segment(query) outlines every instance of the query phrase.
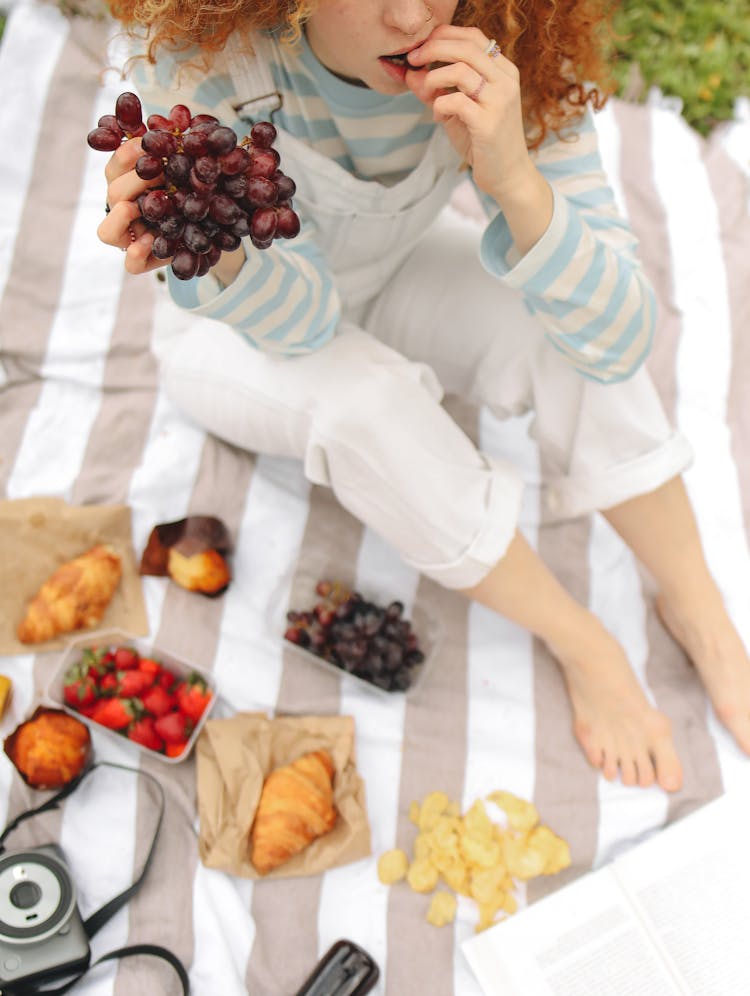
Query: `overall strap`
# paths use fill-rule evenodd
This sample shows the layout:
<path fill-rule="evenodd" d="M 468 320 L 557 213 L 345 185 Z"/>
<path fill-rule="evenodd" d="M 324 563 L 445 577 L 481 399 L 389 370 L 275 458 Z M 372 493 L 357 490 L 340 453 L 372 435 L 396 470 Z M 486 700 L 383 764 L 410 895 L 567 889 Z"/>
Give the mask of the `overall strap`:
<path fill-rule="evenodd" d="M 236 97 L 233 106 L 239 117 L 244 120 L 255 120 L 259 117 L 270 114 L 282 106 L 282 98 L 273 79 L 269 62 L 271 51 L 270 41 L 261 33 L 252 36 L 252 51 L 249 50 L 249 42 L 247 38 L 241 39 L 236 35 L 230 36 L 223 53 L 226 67 L 232 81 Z"/>

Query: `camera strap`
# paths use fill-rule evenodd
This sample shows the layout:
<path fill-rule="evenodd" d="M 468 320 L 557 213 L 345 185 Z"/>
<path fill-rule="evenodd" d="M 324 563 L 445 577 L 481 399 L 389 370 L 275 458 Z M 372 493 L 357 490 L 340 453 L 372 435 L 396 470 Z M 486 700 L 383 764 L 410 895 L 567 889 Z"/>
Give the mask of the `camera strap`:
<path fill-rule="evenodd" d="M 0 855 L 5 851 L 5 839 L 21 822 L 43 812 L 59 808 L 61 802 L 75 790 L 88 775 L 98 768 L 107 767 L 121 770 L 148 778 L 158 791 L 159 799 L 159 811 L 152 840 L 140 874 L 127 888 L 115 896 L 82 922 L 87 936 L 91 938 L 125 905 L 141 886 L 152 860 L 163 817 L 165 805 L 164 792 L 161 784 L 155 777 L 146 771 L 110 762 L 100 761 L 91 765 L 77 778 L 73 780 L 39 806 L 25 811 L 8 824 L 0 836 Z M 180 979 L 184 996 L 189 996 L 189 979 L 182 962 L 168 949 L 159 945 L 145 944 L 136 944 L 117 949 L 102 956 L 80 973 L 60 987 L 52 989 L 38 988 L 35 984 L 23 983 L 19 986 L 4 986 L 0 992 L 0 996 L 58 996 L 69 991 L 90 969 L 104 961 L 136 955 L 151 955 L 164 959 L 174 968 Z"/>

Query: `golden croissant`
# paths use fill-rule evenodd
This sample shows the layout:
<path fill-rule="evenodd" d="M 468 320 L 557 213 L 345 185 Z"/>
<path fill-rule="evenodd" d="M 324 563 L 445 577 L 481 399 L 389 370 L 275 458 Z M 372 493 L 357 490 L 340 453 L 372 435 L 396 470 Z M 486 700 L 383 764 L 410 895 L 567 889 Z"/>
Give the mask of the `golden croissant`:
<path fill-rule="evenodd" d="M 110 546 L 98 544 L 80 556 L 61 565 L 44 583 L 29 604 L 25 617 L 16 630 L 18 638 L 22 643 L 38 643 L 46 641 L 60 634 L 96 625 L 100 622 L 120 580 L 122 571 L 121 558 Z"/>
<path fill-rule="evenodd" d="M 331 830 L 335 824 L 337 813 L 333 803 L 333 786 L 334 766 L 330 755 L 323 749 L 303 755 L 292 763 L 276 769 L 265 780 L 250 835 L 251 862 L 260 874 L 265 874 L 274 869 L 305 848 L 314 840 Z"/>

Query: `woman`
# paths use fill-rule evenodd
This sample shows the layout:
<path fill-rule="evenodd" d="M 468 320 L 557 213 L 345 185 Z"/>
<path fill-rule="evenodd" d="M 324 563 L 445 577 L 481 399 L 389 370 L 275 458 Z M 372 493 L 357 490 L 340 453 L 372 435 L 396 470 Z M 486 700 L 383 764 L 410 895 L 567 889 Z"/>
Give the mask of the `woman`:
<path fill-rule="evenodd" d="M 284 171 L 298 184 L 294 204 L 303 221 L 300 237 L 259 252 L 246 240 L 202 278 L 181 282 L 168 275 L 173 299 L 183 310 L 160 346 L 163 381 L 174 402 L 208 430 L 246 449 L 300 458 L 310 481 L 331 486 L 342 504 L 396 547 L 419 571 L 499 612 L 544 640 L 559 661 L 573 705 L 576 735 L 589 761 L 609 779 L 675 791 L 683 778 L 667 718 L 649 704 L 615 638 L 561 587 L 517 529 L 521 478 L 514 465 L 482 454 L 440 407 L 443 390 L 460 393 L 501 417 L 532 410 L 544 477 L 544 513 L 550 519 L 601 510 L 658 584 L 661 617 L 697 666 L 717 711 L 744 750 L 750 753 L 750 663 L 705 563 L 695 522 L 679 475 L 691 459 L 688 444 L 668 424 L 642 362 L 650 347 L 655 300 L 635 254 L 635 238 L 618 214 L 601 168 L 590 111 L 603 103 L 599 90 L 583 84 L 604 75 L 597 40 L 604 4 L 587 0 L 561 8 L 538 0 L 458 3 L 450 0 L 306 0 L 237 4 L 116 2 L 111 11 L 128 27 L 147 26 L 147 58 L 135 61 L 137 85 L 149 112 L 166 114 L 176 102 L 215 116 L 244 136 L 253 120 L 273 118 Z M 148 185 L 132 170 L 141 146 L 136 138 L 118 148 L 107 167 L 109 213 L 99 228 L 101 240 L 126 251 L 125 268 L 135 274 L 160 266 L 134 200 Z M 484 231 L 444 207 L 467 170 L 489 216 Z"/>

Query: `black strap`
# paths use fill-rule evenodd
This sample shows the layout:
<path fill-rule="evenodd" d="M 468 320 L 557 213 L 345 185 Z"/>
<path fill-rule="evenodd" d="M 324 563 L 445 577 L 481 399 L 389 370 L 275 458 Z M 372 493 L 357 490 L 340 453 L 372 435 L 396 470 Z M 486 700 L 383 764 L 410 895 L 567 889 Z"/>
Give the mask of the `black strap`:
<path fill-rule="evenodd" d="M 110 767 L 148 778 L 159 792 L 159 811 L 152 840 L 140 874 L 127 888 L 106 903 L 82 923 L 89 939 L 125 905 L 141 885 L 152 860 L 164 813 L 165 804 L 164 791 L 159 781 L 148 772 L 110 762 L 96 762 L 87 768 L 84 772 L 39 806 L 25 811 L 8 824 L 0 836 L 0 855 L 5 851 L 5 839 L 21 822 L 43 812 L 59 808 L 61 801 L 71 794 L 91 772 L 100 767 Z M 174 968 L 180 979 L 184 996 L 189 995 L 189 979 L 182 962 L 169 950 L 159 945 L 137 944 L 117 949 L 102 956 L 76 976 L 56 989 L 39 989 L 33 984 L 22 984 L 18 987 L 6 986 L 0 991 L 0 996 L 56 996 L 67 992 L 91 969 L 102 962 L 118 958 L 140 955 L 150 955 L 164 959 Z"/>
<path fill-rule="evenodd" d="M 0 996 L 59 996 L 70 991 L 91 969 L 104 962 L 119 958 L 142 955 L 148 955 L 164 959 L 174 968 L 180 980 L 184 996 L 189 996 L 190 988 L 188 975 L 181 961 L 169 950 L 161 946 L 143 943 L 128 946 L 114 950 L 102 956 L 77 975 L 60 986 L 53 989 L 39 989 L 32 985 L 22 985 L 18 987 L 4 987 L 0 992 Z"/>
<path fill-rule="evenodd" d="M 149 868 L 152 859 L 164 812 L 165 802 L 163 789 L 159 781 L 148 772 L 109 762 L 97 762 L 88 767 L 83 773 L 38 807 L 26 811 L 18 816 L 8 825 L 0 836 L 0 855 L 5 849 L 4 842 L 7 835 L 23 821 L 42 812 L 58 808 L 61 801 L 73 792 L 90 773 L 100 767 L 111 767 L 148 778 L 158 790 L 160 803 L 158 818 L 149 850 L 140 875 L 125 890 L 114 897 L 84 921 L 84 927 L 88 937 L 92 938 L 101 927 L 125 905 L 140 886 Z"/>

